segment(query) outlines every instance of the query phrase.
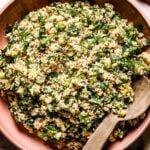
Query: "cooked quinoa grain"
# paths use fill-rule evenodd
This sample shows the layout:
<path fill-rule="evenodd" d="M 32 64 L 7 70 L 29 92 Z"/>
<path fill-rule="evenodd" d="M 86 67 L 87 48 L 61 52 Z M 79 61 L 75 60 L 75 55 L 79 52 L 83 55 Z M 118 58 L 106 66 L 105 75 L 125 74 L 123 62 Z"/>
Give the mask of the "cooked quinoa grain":
<path fill-rule="evenodd" d="M 60 149 L 64 148 L 77 150 L 82 148 L 83 145 L 101 121 L 105 115 L 112 112 L 123 118 L 126 114 L 125 110 L 129 103 L 133 102 L 134 98 L 134 93 L 131 86 L 132 82 L 132 78 L 138 75 L 147 75 L 150 71 L 149 55 L 145 53 L 140 54 L 140 49 L 148 43 L 142 34 L 133 25 L 126 20 L 121 18 L 113 9 L 112 4 L 105 4 L 103 8 L 100 8 L 96 5 L 90 5 L 84 2 L 76 2 L 74 3 L 53 3 L 36 11 L 31 12 L 20 21 L 12 25 L 11 30 L 7 32 L 8 46 L 0 51 L 0 87 L 1 93 L 9 103 L 11 112 L 16 122 L 22 123 L 29 131 L 35 133 L 44 140 L 56 145 Z M 123 131 L 118 129 L 119 137 L 123 138 Z M 116 134 L 113 138 L 118 136 Z"/>

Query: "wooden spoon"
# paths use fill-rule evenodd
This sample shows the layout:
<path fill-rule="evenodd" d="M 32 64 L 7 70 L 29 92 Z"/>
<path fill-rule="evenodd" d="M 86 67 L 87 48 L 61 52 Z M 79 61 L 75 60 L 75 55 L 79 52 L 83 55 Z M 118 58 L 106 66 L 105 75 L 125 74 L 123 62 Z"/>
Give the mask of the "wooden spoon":
<path fill-rule="evenodd" d="M 123 121 L 130 120 L 136 118 L 146 111 L 150 105 L 150 86 L 149 82 L 147 78 L 143 78 L 139 80 L 135 82 L 135 83 L 133 86 L 135 94 L 135 99 L 133 103 L 129 105 L 129 106 L 126 111 L 126 115 L 124 118 L 120 118 L 116 115 L 112 114 L 110 114 L 106 117 L 104 119 L 100 124 L 95 131 L 91 136 L 83 148 L 83 150 L 101 150 L 103 147 L 109 136 L 116 126 L 119 121 Z"/>

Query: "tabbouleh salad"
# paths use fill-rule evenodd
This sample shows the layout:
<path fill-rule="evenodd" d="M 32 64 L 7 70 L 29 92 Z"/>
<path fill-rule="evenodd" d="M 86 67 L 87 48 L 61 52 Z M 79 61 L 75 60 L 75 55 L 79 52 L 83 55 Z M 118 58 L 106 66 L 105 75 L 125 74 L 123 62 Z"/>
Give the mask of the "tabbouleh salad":
<path fill-rule="evenodd" d="M 131 85 L 132 79 L 138 76 L 147 75 L 150 71 L 150 56 L 145 52 L 141 53 L 141 48 L 147 45 L 148 41 L 144 37 L 143 33 L 139 32 L 133 25 L 125 19 L 121 19 L 120 15 L 114 11 L 113 6 L 107 3 L 101 8 L 97 5 L 91 5 L 88 3 L 79 1 L 72 3 L 53 3 L 36 11 L 31 12 L 20 21 L 13 24 L 7 33 L 8 44 L 6 48 L 0 50 L 0 87 L 1 95 L 8 101 L 10 110 L 16 122 L 21 123 L 28 129 L 30 133 L 36 133 L 42 139 L 51 143 L 61 149 L 63 148 L 76 150 L 81 149 L 86 141 L 102 120 L 108 113 L 113 113 L 123 118 L 126 114 L 125 110 L 129 104 L 133 102 L 134 98 L 134 92 Z M 119 137 L 122 138 L 125 132 L 123 127 L 127 124 L 123 121 L 115 130 L 109 138 L 113 141 Z M 131 126 L 135 120 L 127 122 Z"/>

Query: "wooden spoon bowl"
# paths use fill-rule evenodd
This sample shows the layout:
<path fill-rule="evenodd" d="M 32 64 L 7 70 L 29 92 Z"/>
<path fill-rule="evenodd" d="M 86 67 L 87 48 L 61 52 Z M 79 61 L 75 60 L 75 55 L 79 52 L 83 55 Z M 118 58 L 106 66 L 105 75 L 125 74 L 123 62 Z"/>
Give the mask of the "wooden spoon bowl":
<path fill-rule="evenodd" d="M 134 99 L 133 103 L 130 104 L 126 110 L 126 116 L 122 118 L 114 114 L 110 114 L 104 118 L 92 135 L 91 135 L 89 139 L 83 148 L 83 150 L 91 150 L 94 146 L 94 150 L 101 150 L 106 142 L 111 133 L 114 129 L 119 121 L 125 121 L 134 119 L 138 117 L 144 113 L 148 108 L 150 105 L 150 86 L 149 79 L 147 78 L 143 78 L 141 79 L 140 79 L 135 82 L 133 87 L 135 95 L 134 94 Z"/>

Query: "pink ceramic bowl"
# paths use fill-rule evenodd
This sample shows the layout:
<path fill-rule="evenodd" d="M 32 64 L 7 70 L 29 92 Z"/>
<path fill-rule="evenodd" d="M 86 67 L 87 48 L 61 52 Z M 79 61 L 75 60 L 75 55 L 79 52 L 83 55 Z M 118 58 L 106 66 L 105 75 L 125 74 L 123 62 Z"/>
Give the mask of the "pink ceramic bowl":
<path fill-rule="evenodd" d="M 22 129 L 19 128 L 16 124 L 12 118 L 7 106 L 7 104 L 0 97 L 0 129 L 6 137 L 21 149 L 28 150 L 48 150 L 52 149 L 44 144 L 41 140 L 36 137 L 29 134 Z M 12 0 L 2 9 L 4 10 L 0 10 L 0 48 L 6 46 L 7 42 L 5 36 L 5 29 L 8 24 L 13 22 L 17 19 L 18 20 L 21 16 L 21 15 L 27 11 L 29 11 L 34 10 L 43 6 L 44 6 L 50 2 L 52 2 L 52 0 Z M 150 40 L 150 30 L 149 26 L 150 22 L 148 18 L 142 13 L 142 16 L 139 12 L 139 11 L 132 6 L 129 1 L 125 0 L 121 1 L 115 0 L 92 0 L 94 1 L 100 5 L 103 5 L 103 3 L 108 2 L 112 3 L 115 7 L 116 10 L 120 13 L 123 18 L 126 18 L 131 21 L 136 25 L 142 25 L 143 27 L 143 32 L 147 38 L 148 39 Z M 146 117 L 140 125 L 138 126 L 133 130 L 122 140 L 109 145 L 108 149 L 113 150 L 121 150 L 126 148 L 139 137 L 148 126 L 150 123 L 150 111 L 149 111 Z"/>

